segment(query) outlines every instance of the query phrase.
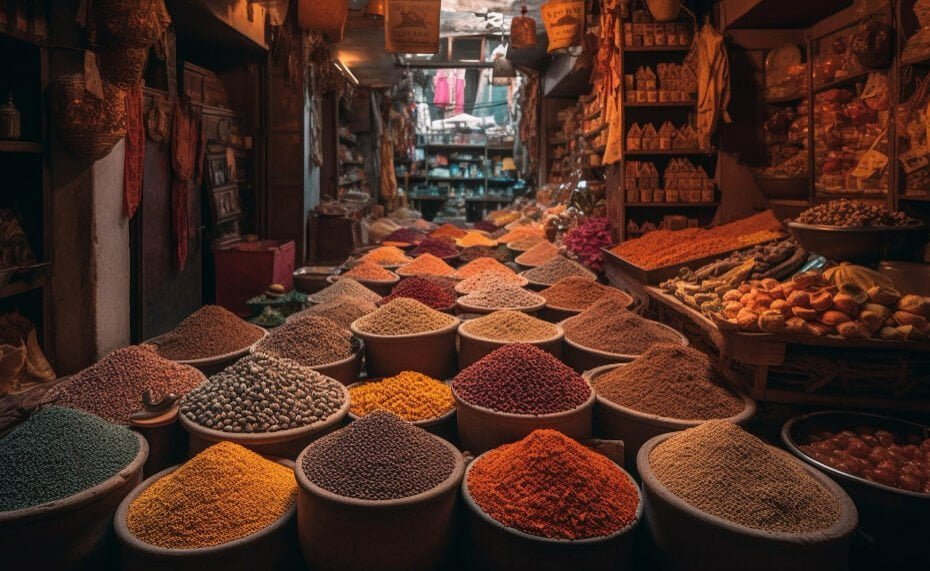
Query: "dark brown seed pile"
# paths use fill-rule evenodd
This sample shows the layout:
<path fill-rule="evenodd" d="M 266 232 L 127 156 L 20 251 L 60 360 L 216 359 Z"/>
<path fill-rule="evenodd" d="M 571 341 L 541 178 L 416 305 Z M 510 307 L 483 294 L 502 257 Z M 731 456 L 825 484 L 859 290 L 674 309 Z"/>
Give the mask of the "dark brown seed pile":
<path fill-rule="evenodd" d="M 301 467 L 309 480 L 324 489 L 340 496 L 368 500 L 389 500 L 409 497 L 431 490 L 445 481 L 453 472 L 455 461 L 452 451 L 437 438 L 386 411 L 374 411 L 345 427 L 314 442 L 309 448 Z"/>
<path fill-rule="evenodd" d="M 893 212 L 882 206 L 863 203 L 844 199 L 840 199 L 821 204 L 802 212 L 798 217 L 797 221 L 806 224 L 823 225 L 850 228 L 902 226 L 908 224 L 909 220 L 906 214 L 902 212 Z"/>
<path fill-rule="evenodd" d="M 494 248 L 485 246 L 473 246 L 463 249 L 460 253 L 459 258 L 461 262 L 466 263 L 470 262 L 482 257 L 490 257 L 504 263 L 508 262 L 511 258 L 511 254 L 506 247 L 502 245 Z"/>
<path fill-rule="evenodd" d="M 180 412 L 191 421 L 208 428 L 231 433 L 255 433 L 272 432 L 303 427 L 327 419 L 340 410 L 346 399 L 344 388 L 337 381 L 292 361 L 260 354 L 254 354 L 241 359 L 186 395 L 181 401 Z"/>
<path fill-rule="evenodd" d="M 558 256 L 544 264 L 526 271 L 523 275 L 533 282 L 551 285 L 566 277 L 573 276 L 579 276 L 592 280 L 596 280 L 596 276 L 580 264 L 562 256 Z"/>
<path fill-rule="evenodd" d="M 131 346 L 114 351 L 90 367 L 81 371 L 55 387 L 46 398 L 52 403 L 60 406 L 79 409 L 92 413 L 114 423 L 128 425 L 130 415 L 143 409 L 142 395 L 144 391 L 150 391 L 155 402 L 172 393 L 181 396 L 204 382 L 204 375 L 191 366 L 179 364 L 159 356 L 151 346 Z"/>
<path fill-rule="evenodd" d="M 329 319 L 343 328 L 347 329 L 352 322 L 378 309 L 375 304 L 365 299 L 347 296 L 341 296 L 324 303 L 313 306 L 288 318 L 293 320 L 312 315 Z"/>
<path fill-rule="evenodd" d="M 304 366 L 311 367 L 327 364 L 345 359 L 353 353 L 352 333 L 325 317 L 313 316 L 306 316 L 289 322 L 279 327 L 257 344 L 255 350 L 275 357 L 290 359 Z"/>
<path fill-rule="evenodd" d="M 492 309 L 523 309 L 538 306 L 545 302 L 544 298 L 517 285 L 506 283 L 502 283 L 496 287 L 476 291 L 460 298 L 459 302 L 464 305 L 481 308 Z"/>
<path fill-rule="evenodd" d="M 597 377 L 593 383 L 598 395 L 614 403 L 637 411 L 669 418 L 688 420 L 702 420 L 728 418 L 740 413 L 744 407 L 742 399 L 720 385 L 720 380 L 709 357 L 693 348 L 678 345 L 660 344 L 649 349 L 634 361 Z"/>
<path fill-rule="evenodd" d="M 262 336 L 262 331 L 224 308 L 214 305 L 208 305 L 201 308 L 186 318 L 172 331 L 160 338 L 157 347 L 158 353 L 164 357 L 173 360 L 192 360 L 208 358 L 235 352 L 251 346 Z"/>
<path fill-rule="evenodd" d="M 375 303 L 380 300 L 381 296 L 352 278 L 342 278 L 331 285 L 311 295 L 309 299 L 315 303 L 321 304 L 332 301 L 344 296 L 347 296 Z"/>
<path fill-rule="evenodd" d="M 674 343 L 681 344 L 680 339 L 674 332 L 654 322 L 626 310 L 624 302 L 615 297 L 608 297 L 598 302 L 563 324 L 566 339 L 584 347 L 611 353 L 629 355 L 640 355 L 656 343 Z"/>
<path fill-rule="evenodd" d="M 632 305 L 633 300 L 629 295 L 618 289 L 600 284 L 584 277 L 576 276 L 570 276 L 560 280 L 551 286 L 540 292 L 541 296 L 545 298 L 548 306 L 580 311 L 586 308 L 607 296 L 616 296 L 622 299 L 626 306 Z"/>

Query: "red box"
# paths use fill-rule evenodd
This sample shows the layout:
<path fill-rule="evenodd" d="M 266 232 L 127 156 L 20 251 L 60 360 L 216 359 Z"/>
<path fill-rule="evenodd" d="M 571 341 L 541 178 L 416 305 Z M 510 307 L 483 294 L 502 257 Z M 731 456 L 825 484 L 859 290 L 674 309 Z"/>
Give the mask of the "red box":
<path fill-rule="evenodd" d="M 240 242 L 215 250 L 216 278 L 216 303 L 242 316 L 250 316 L 250 311 L 246 303 L 251 298 L 261 294 L 272 284 L 282 284 L 287 292 L 293 289 L 293 273 L 295 269 L 295 241 L 287 241 L 263 240 L 254 242 Z"/>

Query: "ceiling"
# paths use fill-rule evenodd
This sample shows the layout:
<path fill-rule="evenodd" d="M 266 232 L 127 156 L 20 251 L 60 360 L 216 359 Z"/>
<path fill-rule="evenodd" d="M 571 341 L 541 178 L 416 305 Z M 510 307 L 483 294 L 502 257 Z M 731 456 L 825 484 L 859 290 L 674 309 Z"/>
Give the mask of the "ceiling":
<path fill-rule="evenodd" d="M 727 27 L 731 28 L 752 29 L 756 28 L 767 29 L 804 29 L 829 16 L 849 7 L 853 4 L 852 0 L 723 0 L 729 21 Z"/>

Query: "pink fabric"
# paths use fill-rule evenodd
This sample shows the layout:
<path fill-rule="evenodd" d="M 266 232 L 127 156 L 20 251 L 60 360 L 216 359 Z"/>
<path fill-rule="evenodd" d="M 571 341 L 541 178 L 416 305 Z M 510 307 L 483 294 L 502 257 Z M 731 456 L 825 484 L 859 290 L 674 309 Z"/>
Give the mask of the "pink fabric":
<path fill-rule="evenodd" d="M 464 77 L 459 77 L 457 74 L 455 82 L 456 95 L 455 102 L 455 113 L 459 114 L 464 112 L 465 102 L 465 81 Z"/>
<path fill-rule="evenodd" d="M 434 99 L 433 104 L 438 107 L 443 108 L 449 105 L 450 99 L 450 91 L 449 82 L 444 71 L 439 71 L 434 78 Z"/>

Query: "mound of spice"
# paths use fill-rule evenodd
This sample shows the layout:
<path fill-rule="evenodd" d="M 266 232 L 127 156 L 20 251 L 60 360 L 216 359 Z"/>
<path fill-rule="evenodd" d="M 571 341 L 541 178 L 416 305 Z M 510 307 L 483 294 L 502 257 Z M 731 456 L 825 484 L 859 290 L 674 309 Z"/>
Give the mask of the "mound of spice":
<path fill-rule="evenodd" d="M 654 448 L 649 456 L 649 464 L 656 478 L 673 494 L 694 508 L 735 523 L 767 532 L 812 533 L 824 530 L 835 524 L 842 512 L 838 500 L 803 468 L 800 462 L 727 421 L 714 420 L 675 434 Z"/>
<path fill-rule="evenodd" d="M 360 418 L 376 410 L 385 410 L 407 421 L 421 421 L 436 418 L 454 409 L 454 401 L 449 385 L 417 372 L 405 371 L 395 376 L 372 382 L 357 385 L 349 389 L 350 399 L 350 412 Z"/>
<path fill-rule="evenodd" d="M 215 430 L 232 433 L 265 433 L 304 427 L 329 418 L 338 412 L 345 402 L 344 388 L 337 381 L 293 361 L 256 353 L 241 359 L 217 374 L 182 398 L 179 412 L 196 424 Z"/>
<path fill-rule="evenodd" d="M 633 299 L 626 293 L 613 287 L 602 285 L 589 279 L 577 276 L 570 276 L 560 280 L 551 286 L 541 291 L 540 295 L 546 299 L 548 306 L 580 311 L 585 309 L 602 299 L 609 296 L 615 296 L 622 301 L 624 307 L 628 307 L 633 303 Z"/>
<path fill-rule="evenodd" d="M 423 275 L 430 275 L 444 277 L 450 277 L 455 275 L 455 269 L 439 258 L 431 254 L 423 254 L 416 258 L 411 262 L 401 267 L 397 270 L 397 274 L 404 277 Z"/>
<path fill-rule="evenodd" d="M 313 306 L 289 317 L 289 321 L 312 315 L 329 319 L 344 329 L 348 329 L 350 324 L 356 320 L 376 310 L 377 306 L 369 300 L 345 295 L 333 299 L 325 303 Z"/>
<path fill-rule="evenodd" d="M 455 458 L 452 451 L 438 438 L 388 412 L 379 410 L 372 412 L 347 426 L 312 443 L 308 448 L 300 468 L 311 482 L 324 489 L 340 496 L 368 500 L 391 500 L 413 496 L 433 489 L 448 479 L 455 468 Z"/>
<path fill-rule="evenodd" d="M 229 442 L 221 442 L 206 449 L 169 474 L 156 481 L 131 502 L 127 511 L 127 527 L 136 538 L 148 544 L 168 549 L 196 549 L 221 545 L 256 533 L 276 522 L 290 510 L 296 500 L 297 490 L 293 469 L 264 458 L 240 445 Z"/>
<path fill-rule="evenodd" d="M 692 348 L 678 345 L 660 344 L 650 348 L 638 358 L 625 366 L 621 366 L 594 379 L 593 384 L 599 396 L 618 405 L 638 411 L 663 417 L 685 420 L 703 420 L 728 418 L 743 412 L 744 404 L 742 399 L 721 385 L 721 380 L 708 356 Z"/>
<path fill-rule="evenodd" d="M 410 255 L 416 257 L 426 254 L 430 254 L 439 258 L 450 258 L 458 255 L 458 250 L 454 245 L 454 241 L 440 238 L 427 238 L 418 245 L 415 249 L 411 250 Z"/>
<path fill-rule="evenodd" d="M 362 282 L 386 282 L 397 281 L 398 275 L 374 263 L 363 261 L 342 274 L 339 278 L 350 278 Z"/>
<path fill-rule="evenodd" d="M 109 423 L 94 415 L 66 408 L 43 407 L 0 439 L 0 512 L 24 509 L 63 499 L 93 487 L 116 475 L 134 460 L 139 451 L 139 442 L 135 434 L 126 428 Z"/>
<path fill-rule="evenodd" d="M 435 282 L 421 277 L 411 277 L 403 280 L 392 289 L 392 293 L 381 300 L 377 305 L 384 305 L 398 298 L 408 298 L 416 300 L 433 309 L 440 310 L 449 309 L 455 305 L 456 298 L 454 291 Z"/>
<path fill-rule="evenodd" d="M 542 228 L 534 225 L 524 225 L 515 227 L 498 238 L 499 242 L 504 243 L 515 249 L 516 242 L 528 239 L 544 239 L 545 233 Z"/>
<path fill-rule="evenodd" d="M 909 219 L 904 212 L 894 212 L 882 206 L 841 199 L 815 206 L 804 211 L 797 217 L 797 222 L 806 224 L 831 226 L 845 228 L 890 227 L 903 226 L 909 224 Z"/>
<path fill-rule="evenodd" d="M 505 274 L 515 274 L 513 270 L 494 258 L 482 257 L 469 262 L 458 269 L 455 275 L 457 279 L 463 280 L 476 275 L 480 273 L 490 271 Z"/>
<path fill-rule="evenodd" d="M 331 285 L 309 296 L 310 301 L 314 303 L 321 304 L 346 296 L 374 303 L 380 300 L 381 296 L 355 280 L 350 278 L 344 278 L 337 281 Z"/>
<path fill-rule="evenodd" d="M 693 228 L 675 231 L 669 230 L 659 230 L 648 233 L 639 238 L 622 242 L 611 249 L 613 253 L 644 269 L 654 269 L 701 258 L 708 257 L 744 248 L 783 237 L 784 233 L 781 222 L 777 220 L 770 210 L 749 217 L 709 229 Z"/>
<path fill-rule="evenodd" d="M 496 247 L 498 243 L 496 240 L 489 238 L 480 232 L 476 231 L 469 231 L 466 235 L 456 239 L 456 245 L 461 248 L 465 248 L 475 246 Z"/>
<path fill-rule="evenodd" d="M 374 312 L 358 320 L 354 324 L 359 331 L 373 335 L 392 336 L 420 334 L 439 330 L 452 325 L 457 320 L 453 316 L 437 311 L 413 299 L 401 297 L 391 301 Z"/>
<path fill-rule="evenodd" d="M 512 344 L 499 348 L 460 372 L 453 380 L 453 389 L 458 397 L 470 404 L 505 413 L 533 415 L 557 413 L 572 409 L 583 404 L 591 396 L 591 389 L 586 380 L 552 355 L 532 345 Z"/>
<path fill-rule="evenodd" d="M 378 265 L 384 267 L 393 267 L 402 265 L 411 262 L 412 258 L 408 257 L 404 251 L 394 246 L 381 246 L 370 251 L 360 258 L 360 262 L 366 262 Z"/>
<path fill-rule="evenodd" d="M 275 329 L 256 345 L 255 351 L 279 358 L 290 359 L 306 367 L 312 367 L 344 360 L 353 354 L 352 336 L 351 332 L 334 322 L 324 317 L 310 315 L 292 320 Z"/>
<path fill-rule="evenodd" d="M 459 256 L 460 261 L 467 263 L 475 260 L 479 258 L 492 258 L 500 262 L 506 262 L 510 260 L 511 255 L 505 246 L 501 246 L 493 248 L 482 246 L 474 246 L 463 249 L 460 253 Z"/>
<path fill-rule="evenodd" d="M 460 330 L 475 337 L 492 341 L 512 343 L 528 343 L 551 338 L 559 332 L 557 326 L 519 311 L 509 310 L 500 310 L 479 318 L 466 321 L 461 325 Z"/>
<path fill-rule="evenodd" d="M 159 356 L 150 345 L 125 347 L 112 352 L 98 362 L 55 386 L 45 398 L 55 405 L 84 410 L 116 424 L 128 425 L 132 414 L 143 409 L 142 393 L 149 390 L 155 402 L 159 401 L 169 394 L 183 395 L 204 382 L 204 375 L 193 367 L 176 363 Z"/>
<path fill-rule="evenodd" d="M 168 359 L 181 361 L 203 359 L 240 351 L 254 344 L 262 335 L 262 330 L 248 323 L 226 309 L 215 305 L 206 305 L 185 318 L 175 329 L 159 338 L 156 347 L 158 354 Z"/>
<path fill-rule="evenodd" d="M 455 287 L 455 292 L 464 295 L 481 290 L 495 288 L 505 284 L 514 285 L 520 287 L 527 285 L 527 280 L 521 276 L 514 273 L 507 273 L 490 270 L 484 270 L 461 281 Z"/>
<path fill-rule="evenodd" d="M 462 306 L 467 306 L 485 309 L 524 309 L 533 308 L 545 303 L 545 299 L 538 295 L 514 284 L 502 283 L 495 287 L 476 291 L 459 298 L 458 302 Z"/>
<path fill-rule="evenodd" d="M 674 331 L 626 310 L 624 303 L 616 297 L 607 297 L 594 304 L 578 315 L 566 321 L 563 325 L 566 339 L 583 347 L 616 354 L 631 355 L 640 355 L 657 343 L 681 344 L 681 339 Z"/>
<path fill-rule="evenodd" d="M 542 236 L 531 235 L 533 236 L 527 236 L 507 242 L 509 248 L 517 251 L 524 252 L 544 242 L 548 241 Z M 505 242 L 505 241 L 502 237 L 500 241 Z"/>
<path fill-rule="evenodd" d="M 480 220 L 482 221 L 475 222 L 472 226 L 474 230 L 491 233 L 497 230 L 501 227 L 489 220 Z"/>
<path fill-rule="evenodd" d="M 639 497 L 635 483 L 613 462 L 556 430 L 536 430 L 518 442 L 501 446 L 480 457 L 470 468 L 466 485 L 471 498 L 488 516 L 505 526 L 533 535 L 553 539 L 579 540 L 608 536 L 630 525 L 636 519 Z"/>
<path fill-rule="evenodd" d="M 574 276 L 585 278 L 594 281 L 598 278 L 594 274 L 576 262 L 562 256 L 556 256 L 544 264 L 526 271 L 522 275 L 532 282 L 548 285 L 552 285 L 565 277 Z"/>
<path fill-rule="evenodd" d="M 518 256 L 514 260 L 519 264 L 534 267 L 541 266 L 559 256 L 559 248 L 547 240 L 544 240 L 534 245 Z"/>
<path fill-rule="evenodd" d="M 441 226 L 428 235 L 433 238 L 450 237 L 454 239 L 464 237 L 468 232 L 451 224 L 447 223 Z"/>
<path fill-rule="evenodd" d="M 400 243 L 418 245 L 425 240 L 427 236 L 425 233 L 409 228 L 402 228 L 397 230 L 396 230 L 383 238 L 382 242 Z"/>

